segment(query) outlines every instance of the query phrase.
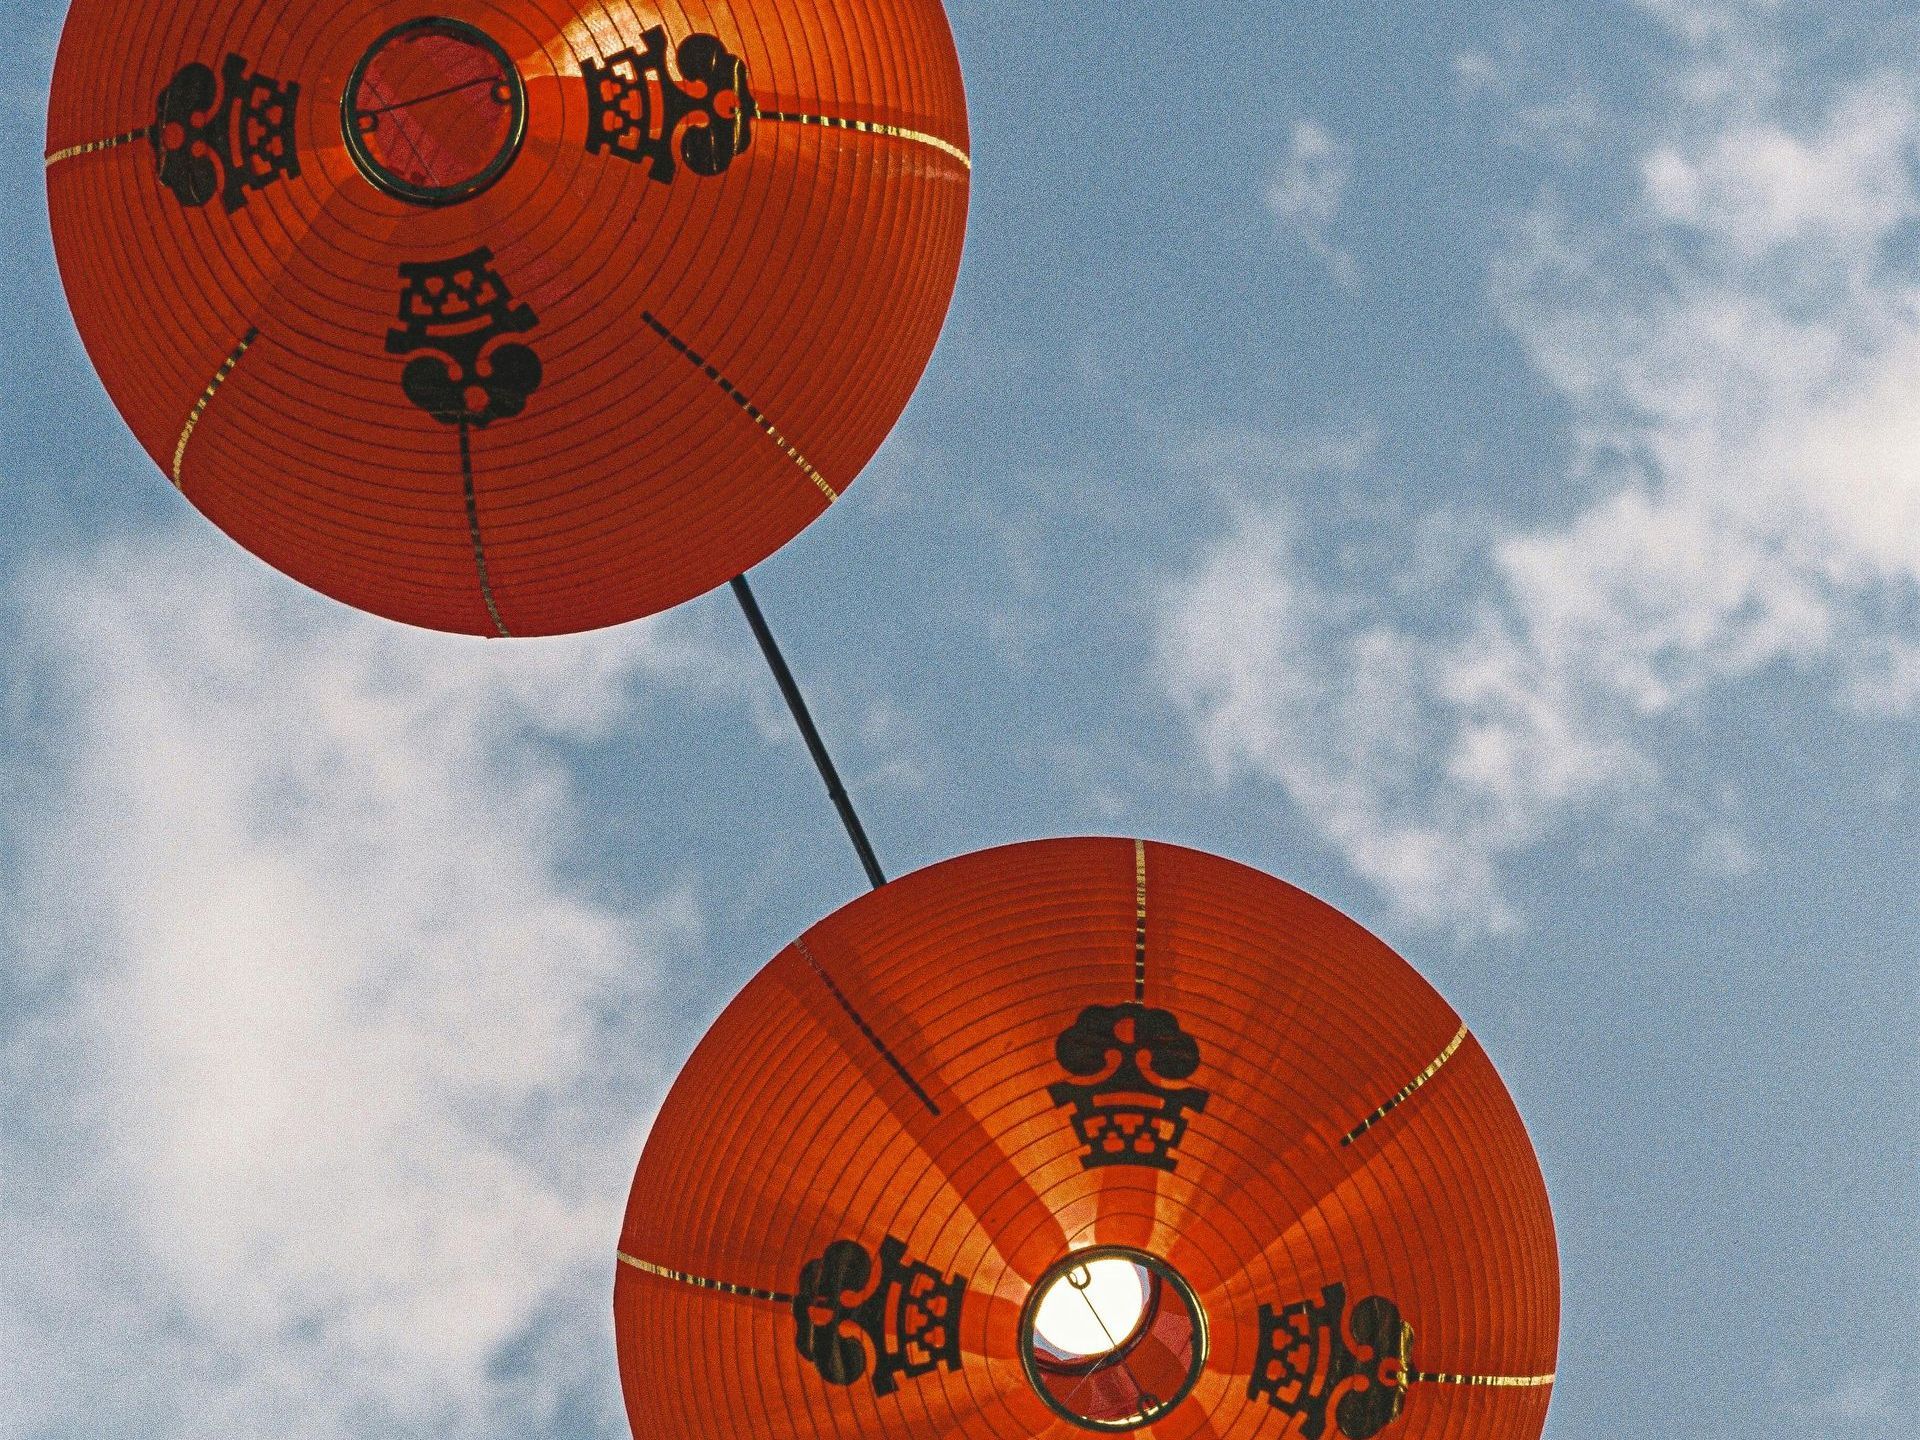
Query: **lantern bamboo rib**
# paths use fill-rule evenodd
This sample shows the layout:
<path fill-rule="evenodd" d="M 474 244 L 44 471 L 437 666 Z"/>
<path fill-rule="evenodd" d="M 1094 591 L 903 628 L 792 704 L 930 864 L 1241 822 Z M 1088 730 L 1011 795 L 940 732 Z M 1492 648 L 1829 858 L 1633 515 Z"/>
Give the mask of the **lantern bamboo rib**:
<path fill-rule="evenodd" d="M 924 1088 L 855 1008 L 832 977 L 813 955 L 803 940 L 795 940 L 795 947 L 838 1004 L 873 1047 L 930 1113 L 936 1116 L 940 1114 L 939 1108 Z"/>

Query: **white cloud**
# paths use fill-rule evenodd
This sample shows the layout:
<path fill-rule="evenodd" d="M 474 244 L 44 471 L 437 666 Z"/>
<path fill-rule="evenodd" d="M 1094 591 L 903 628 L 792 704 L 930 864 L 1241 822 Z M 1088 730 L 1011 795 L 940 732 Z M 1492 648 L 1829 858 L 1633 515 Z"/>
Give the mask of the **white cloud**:
<path fill-rule="evenodd" d="M 1492 135 L 1501 145 L 1544 154 L 1573 163 L 1596 145 L 1604 143 L 1608 119 L 1594 91 L 1594 80 L 1584 59 L 1561 65 L 1547 49 L 1538 27 L 1525 17 L 1502 24 L 1488 39 L 1488 46 L 1455 52 L 1451 63 L 1455 97 L 1465 106 L 1471 106 L 1476 118 L 1493 123 Z"/>
<path fill-rule="evenodd" d="M 1456 52 L 1452 64 L 1459 94 L 1470 96 L 1498 87 L 1503 79 L 1499 65 L 1490 54 L 1480 50 Z"/>
<path fill-rule="evenodd" d="M 1637 0 L 1642 7 L 1675 28 L 1687 39 L 1696 43 L 1708 40 L 1769 17 L 1778 10 L 1781 0 Z"/>
<path fill-rule="evenodd" d="M 1270 778 L 1346 857 L 1417 922 L 1468 929 L 1510 923 L 1503 868 L 1578 812 L 1697 806 L 1660 768 L 1654 721 L 1689 714 L 1726 687 L 1783 666 L 1830 676 L 1837 707 L 1894 716 L 1920 701 L 1920 272 L 1908 254 L 1920 207 L 1913 182 L 1920 118 L 1915 80 L 1872 75 L 1818 104 L 1757 114 L 1756 95 L 1682 83 L 1663 94 L 1687 98 L 1643 120 L 1622 172 L 1637 202 L 1604 222 L 1543 197 L 1494 269 L 1493 300 L 1536 372 L 1568 408 L 1577 454 L 1562 519 L 1495 531 L 1478 550 L 1467 594 L 1412 620 L 1380 599 L 1373 576 L 1348 589 L 1311 566 L 1313 547 L 1280 499 L 1299 479 L 1269 457 L 1242 455 L 1242 494 L 1257 497 L 1171 591 L 1161 671 L 1218 772 Z M 1664 6 L 1688 33 L 1705 35 L 1767 7 Z"/>
<path fill-rule="evenodd" d="M 34 843 L 7 896 L 12 1005 L 0 1027 L 0 1086 L 7 1094 L 0 1266 L 0 1384 L 15 1426 L 161 1437 L 491 1435 L 539 1429 L 568 1406 L 619 1434 L 608 1314 L 612 1249 L 630 1172 L 666 1075 L 646 1056 L 645 1006 L 662 960 L 698 934 L 699 906 L 675 887 L 630 914 L 571 883 L 573 785 L 553 748 L 631 720 L 631 688 L 712 671 L 673 630 L 650 624 L 572 641 L 489 643 L 438 638 L 340 611 L 195 534 L 41 569 L 20 623 L 66 717 L 38 811 L 8 816 Z"/>
<path fill-rule="evenodd" d="M 1822 243 L 1846 257 L 1860 258 L 1914 208 L 1912 148 L 1915 131 L 1912 97 L 1904 87 L 1891 84 L 1866 86 L 1850 96 L 1810 134 L 1803 136 L 1770 118 L 1733 119 L 1706 138 L 1654 147 L 1641 162 L 1651 214 L 1660 222 L 1706 234 L 1744 259 L 1784 246 L 1809 247 Z"/>
<path fill-rule="evenodd" d="M 1355 261 L 1332 237 L 1352 175 L 1353 148 L 1310 119 L 1302 119 L 1293 126 L 1286 155 L 1274 173 L 1267 191 L 1267 205 L 1272 214 L 1326 263 L 1337 282 L 1351 287 L 1358 279 Z"/>
<path fill-rule="evenodd" d="M 1625 747 L 1598 739 L 1583 719 L 1588 697 L 1529 648 L 1492 609 L 1464 617 L 1457 633 L 1432 635 L 1393 622 L 1384 611 L 1314 578 L 1313 552 L 1283 503 L 1246 511 L 1193 571 L 1170 586 L 1158 648 L 1162 682 L 1189 714 L 1214 773 L 1224 781 L 1245 772 L 1270 780 L 1358 873 L 1380 888 L 1412 923 L 1467 932 L 1510 928 L 1518 919 L 1501 891 L 1499 860 L 1540 839 L 1556 810 L 1644 779 L 1642 762 Z M 1231 474 L 1236 450 L 1248 491 L 1290 481 L 1278 454 L 1237 437 L 1207 449 L 1205 463 L 1216 474 Z M 1338 467 L 1314 479 L 1339 484 Z"/>
<path fill-rule="evenodd" d="M 1908 1433 L 1897 1429 L 1910 1412 L 1905 1399 L 1912 1393 L 1915 1374 L 1897 1359 L 1887 1362 L 1871 1359 L 1865 1363 L 1819 1369 L 1782 1360 L 1775 1365 L 1772 1380 L 1782 1402 L 1780 1408 L 1784 1417 L 1797 1424 L 1815 1426 L 1830 1433 L 1858 1433 L 1870 1425 L 1885 1434 Z"/>

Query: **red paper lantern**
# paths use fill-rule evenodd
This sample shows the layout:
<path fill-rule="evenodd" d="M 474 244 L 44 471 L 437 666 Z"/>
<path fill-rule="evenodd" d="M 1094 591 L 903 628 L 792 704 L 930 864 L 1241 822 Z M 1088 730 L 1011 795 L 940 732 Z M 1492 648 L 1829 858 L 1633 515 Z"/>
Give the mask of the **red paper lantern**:
<path fill-rule="evenodd" d="M 892 882 L 816 926 L 763 969 L 714 1023 L 671 1090 L 641 1159 L 620 1243 L 614 1301 L 621 1373 L 634 1434 L 644 1440 L 702 1437 L 1051 1437 L 1135 1429 L 1158 1437 L 1531 1440 L 1542 1431 L 1557 1350 L 1558 1267 L 1549 1202 L 1524 1126 L 1484 1051 L 1446 1003 L 1387 946 L 1321 902 L 1247 867 L 1170 845 L 1082 838 L 1017 845 L 956 859 Z M 1073 1315 L 1076 1289 L 1103 1330 L 1091 1350 L 1048 1307 Z M 1091 1297 L 1102 1286 L 1130 1304 L 1111 1326 Z"/>
<path fill-rule="evenodd" d="M 77 0 L 66 23 L 52 84 L 46 169 L 54 239 L 76 323 L 104 382 L 138 439 L 187 496 L 240 543 L 296 579 L 359 607 L 415 624 L 484 634 L 569 632 L 661 610 L 742 572 L 796 534 L 853 480 L 901 412 L 930 354 L 950 298 L 964 233 L 969 169 L 963 87 L 938 0 L 696 0 L 660 5 L 609 0 L 346 0 L 304 6 L 264 0 Z"/>

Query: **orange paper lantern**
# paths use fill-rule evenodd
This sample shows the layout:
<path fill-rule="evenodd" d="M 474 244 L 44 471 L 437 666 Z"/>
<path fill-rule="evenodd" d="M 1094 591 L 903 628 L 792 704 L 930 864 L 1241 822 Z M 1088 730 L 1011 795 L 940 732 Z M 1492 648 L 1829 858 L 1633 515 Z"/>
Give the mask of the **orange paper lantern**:
<path fill-rule="evenodd" d="M 52 82 L 46 179 L 56 248 L 76 323 L 105 384 L 140 442 L 194 503 L 246 548 L 297 579 L 358 607 L 427 627 L 487 634 L 565 633 L 665 609 L 743 571 L 795 535 L 853 480 L 899 416 L 933 348 L 956 278 L 968 197 L 968 138 L 958 62 L 939 0 L 741 0 L 661 4 L 552 0 L 358 0 L 298 6 L 277 0 L 78 0 L 68 18 Z"/>
<path fill-rule="evenodd" d="M 1484 1051 L 1444 1001 L 1380 940 L 1295 888 L 1231 862 L 1172 846 L 1106 838 L 1020 844 L 938 864 L 858 899 L 778 955 L 719 1017 L 672 1088 L 641 1159 L 620 1243 L 614 1300 L 621 1374 L 634 1434 L 642 1440 L 702 1437 L 1048 1437 L 1135 1430 L 1156 1436 L 1533 1440 L 1544 1426 L 1557 1345 L 1558 1265 L 1548 1199 L 1524 1126 Z M 1132 1306 L 1093 1349 L 1062 1338 L 1048 1308 L 1117 1283 Z"/>

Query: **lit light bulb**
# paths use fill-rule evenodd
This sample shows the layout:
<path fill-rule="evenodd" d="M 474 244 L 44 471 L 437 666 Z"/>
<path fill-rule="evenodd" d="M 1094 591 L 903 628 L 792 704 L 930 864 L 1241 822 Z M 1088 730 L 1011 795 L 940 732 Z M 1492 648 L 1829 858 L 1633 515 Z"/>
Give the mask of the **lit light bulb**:
<path fill-rule="evenodd" d="M 1034 1336 L 1045 1349 L 1063 1359 L 1076 1360 L 1104 1355 L 1116 1349 L 1130 1337 L 1145 1311 L 1149 1293 L 1147 1271 L 1128 1259 L 1110 1256 L 1076 1267 L 1058 1276 L 1042 1294 L 1035 1312 Z"/>

